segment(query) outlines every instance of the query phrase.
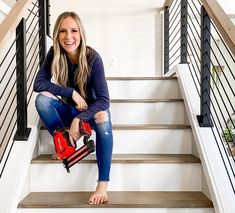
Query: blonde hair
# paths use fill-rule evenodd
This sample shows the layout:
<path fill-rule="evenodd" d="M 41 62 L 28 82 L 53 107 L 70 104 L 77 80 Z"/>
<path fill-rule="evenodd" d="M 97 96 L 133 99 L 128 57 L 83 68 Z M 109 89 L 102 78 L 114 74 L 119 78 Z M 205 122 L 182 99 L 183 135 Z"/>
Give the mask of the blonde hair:
<path fill-rule="evenodd" d="M 87 57 L 89 52 L 89 50 L 86 46 L 86 40 L 85 33 L 81 20 L 78 15 L 74 12 L 65 12 L 61 14 L 60 14 L 57 19 L 55 23 L 53 34 L 53 44 L 54 56 L 51 69 L 52 69 L 52 75 L 56 83 L 62 86 L 68 86 L 68 69 L 66 53 L 60 45 L 58 40 L 59 30 L 62 21 L 67 17 L 71 17 L 77 22 L 81 38 L 79 47 L 78 48 L 78 67 L 76 71 L 75 72 L 75 81 L 78 86 L 80 94 L 84 99 L 86 97 L 85 84 L 86 80 L 90 73 L 90 69 L 88 63 Z"/>

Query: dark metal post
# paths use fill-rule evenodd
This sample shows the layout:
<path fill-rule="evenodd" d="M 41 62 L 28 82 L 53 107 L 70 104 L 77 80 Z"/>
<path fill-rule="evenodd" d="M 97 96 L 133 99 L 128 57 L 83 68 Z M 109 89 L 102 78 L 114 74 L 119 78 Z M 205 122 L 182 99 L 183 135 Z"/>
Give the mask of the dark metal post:
<path fill-rule="evenodd" d="M 50 1 L 48 0 L 46 0 L 46 35 L 49 36 L 50 36 Z"/>
<path fill-rule="evenodd" d="M 164 14 L 164 74 L 166 74 L 169 70 L 169 7 L 165 7 Z"/>
<path fill-rule="evenodd" d="M 187 0 L 181 0 L 181 58 L 180 63 L 188 63 L 187 60 L 187 4 L 188 4 Z"/>
<path fill-rule="evenodd" d="M 17 98 L 17 130 L 15 135 L 14 140 L 27 140 L 31 129 L 27 128 L 27 95 L 26 64 L 26 27 L 25 20 L 23 17 L 22 19 L 18 26 L 16 30 L 16 61 L 16 66 L 17 88 L 17 92 L 16 90 Z"/>
<path fill-rule="evenodd" d="M 201 98 L 200 115 L 196 117 L 198 117 L 198 121 L 200 126 L 203 127 L 209 127 L 213 126 L 212 122 L 211 122 L 210 101 L 210 29 L 210 19 L 208 14 L 204 7 L 202 5 L 201 10 Z"/>
<path fill-rule="evenodd" d="M 44 0 L 39 0 L 39 48 L 40 46 L 39 53 L 39 62 L 41 67 L 42 65 L 44 60 L 46 56 L 46 43 L 47 23 L 46 18 L 47 12 L 46 1 Z"/>

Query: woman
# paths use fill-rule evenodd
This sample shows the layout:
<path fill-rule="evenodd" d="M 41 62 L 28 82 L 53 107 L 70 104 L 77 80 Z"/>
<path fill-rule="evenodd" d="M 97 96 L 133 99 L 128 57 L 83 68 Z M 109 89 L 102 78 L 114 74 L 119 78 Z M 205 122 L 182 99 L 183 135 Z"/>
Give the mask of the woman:
<path fill-rule="evenodd" d="M 89 204 L 101 204 L 108 201 L 107 190 L 111 163 L 113 139 L 112 134 L 112 129 L 109 110 L 109 97 L 107 83 L 105 79 L 104 70 L 102 60 L 98 53 L 93 49 L 87 46 L 83 27 L 80 19 L 76 13 L 72 12 L 64 12 L 58 17 L 54 27 L 53 38 L 53 46 L 49 51 L 44 62 L 37 75 L 34 84 L 34 91 L 39 93 L 36 99 L 36 107 L 42 121 L 52 135 L 58 129 L 62 129 L 69 125 L 69 138 L 72 145 L 80 138 L 79 127 L 79 123 L 80 119 L 90 123 L 96 134 L 96 153 L 98 168 L 98 181 L 96 189 L 89 199 Z"/>

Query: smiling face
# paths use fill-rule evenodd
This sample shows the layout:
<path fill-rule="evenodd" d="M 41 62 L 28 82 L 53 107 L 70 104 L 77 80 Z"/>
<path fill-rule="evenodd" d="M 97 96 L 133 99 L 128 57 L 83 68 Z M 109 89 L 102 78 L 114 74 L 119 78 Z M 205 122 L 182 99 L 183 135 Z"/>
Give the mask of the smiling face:
<path fill-rule="evenodd" d="M 71 16 L 67 16 L 69 17 L 64 18 L 61 23 L 59 29 L 58 40 L 61 47 L 65 50 L 69 57 L 71 61 L 75 61 L 77 60 L 78 50 L 79 44 L 80 46 L 81 38 L 79 28 L 79 27 L 76 21 Z"/>

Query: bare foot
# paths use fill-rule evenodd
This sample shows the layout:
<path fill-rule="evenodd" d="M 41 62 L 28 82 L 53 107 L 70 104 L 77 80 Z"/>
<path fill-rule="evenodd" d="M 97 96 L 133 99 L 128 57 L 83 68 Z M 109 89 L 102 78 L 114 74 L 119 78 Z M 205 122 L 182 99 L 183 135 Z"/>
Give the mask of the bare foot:
<path fill-rule="evenodd" d="M 61 160 L 61 158 L 59 158 L 57 154 L 52 154 L 52 160 Z"/>
<path fill-rule="evenodd" d="M 92 205 L 102 204 L 107 202 L 108 201 L 107 190 L 108 182 L 98 182 L 98 184 L 95 192 L 90 196 L 89 200 L 89 204 Z"/>

